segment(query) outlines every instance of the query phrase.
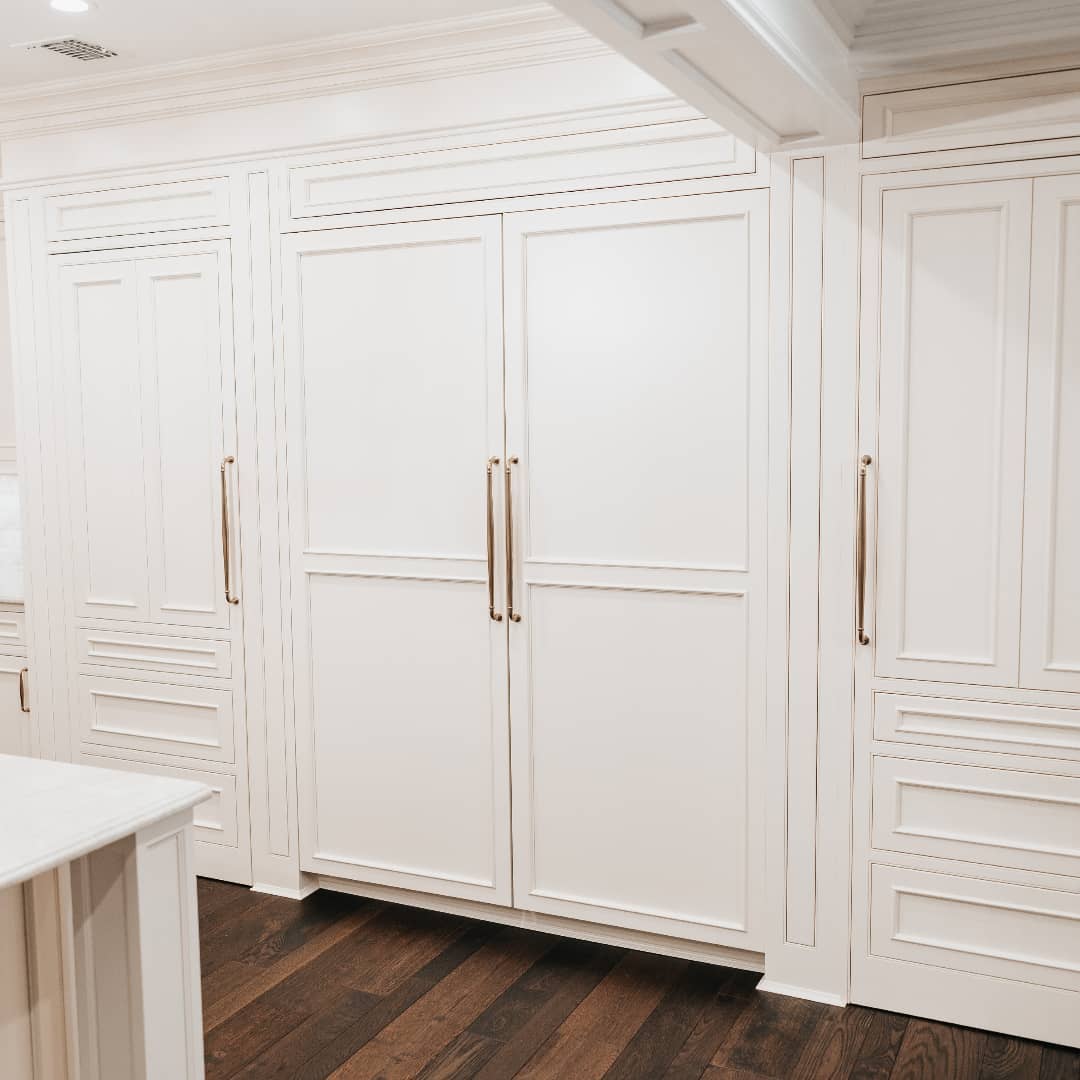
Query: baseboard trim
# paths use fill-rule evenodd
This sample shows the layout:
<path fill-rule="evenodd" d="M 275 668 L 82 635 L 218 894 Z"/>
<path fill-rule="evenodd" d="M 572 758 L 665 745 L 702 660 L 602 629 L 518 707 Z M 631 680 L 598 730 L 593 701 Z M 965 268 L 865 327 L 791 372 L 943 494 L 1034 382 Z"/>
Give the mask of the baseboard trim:
<path fill-rule="evenodd" d="M 757 990 L 769 993 L 808 1000 L 828 1005 L 844 1007 L 848 1004 L 847 999 L 840 995 L 824 991 L 777 982 L 764 978 L 757 986 Z"/>
<path fill-rule="evenodd" d="M 463 899 L 414 892 L 389 886 L 355 882 L 327 876 L 318 876 L 319 887 L 373 899 L 452 914 L 470 918 L 641 951 L 756 972 L 764 972 L 764 955 L 756 952 L 626 929 Z"/>
<path fill-rule="evenodd" d="M 252 886 L 252 891 L 299 901 L 304 899 L 317 891 L 320 886 L 317 882 L 306 884 L 298 888 L 289 888 L 256 882 Z"/>

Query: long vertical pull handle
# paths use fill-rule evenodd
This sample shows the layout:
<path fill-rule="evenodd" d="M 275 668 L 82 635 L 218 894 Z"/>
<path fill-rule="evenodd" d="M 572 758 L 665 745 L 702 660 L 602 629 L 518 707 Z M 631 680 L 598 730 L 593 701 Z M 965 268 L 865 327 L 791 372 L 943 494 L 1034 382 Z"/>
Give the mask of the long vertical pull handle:
<path fill-rule="evenodd" d="M 230 516 L 228 494 L 227 471 L 228 466 L 235 464 L 235 456 L 229 455 L 223 459 L 220 468 L 222 546 L 224 570 L 225 596 L 227 603 L 234 605 L 239 604 L 239 597 L 233 595 L 231 581 L 231 565 Z"/>
<path fill-rule="evenodd" d="M 507 603 L 507 612 L 509 620 L 516 623 L 521 621 L 521 615 L 514 611 L 514 546 L 512 486 L 512 466 L 519 463 L 518 456 L 508 457 L 505 468 L 505 508 L 506 554 Z"/>
<path fill-rule="evenodd" d="M 865 616 L 867 561 L 867 474 L 872 462 L 871 456 L 863 455 L 859 461 L 858 484 L 857 532 L 856 557 L 856 638 L 859 645 L 866 645 L 870 643 L 870 639 L 865 629 Z"/>
<path fill-rule="evenodd" d="M 503 615 L 495 610 L 495 534 L 494 511 L 493 478 L 494 468 L 500 464 L 500 457 L 492 457 L 487 460 L 486 473 L 487 488 L 486 493 L 486 531 L 489 616 L 492 621 L 502 622 Z"/>
<path fill-rule="evenodd" d="M 19 702 L 20 711 L 24 713 L 30 713 L 31 710 L 28 704 L 27 685 L 26 683 L 29 669 L 24 667 L 19 670 L 18 684 Z"/>

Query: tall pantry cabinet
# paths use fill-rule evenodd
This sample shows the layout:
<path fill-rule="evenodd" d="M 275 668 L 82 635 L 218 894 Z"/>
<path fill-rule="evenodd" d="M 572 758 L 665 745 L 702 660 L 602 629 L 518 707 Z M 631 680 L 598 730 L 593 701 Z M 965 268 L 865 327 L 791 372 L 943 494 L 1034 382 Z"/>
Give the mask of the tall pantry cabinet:
<path fill-rule="evenodd" d="M 298 234 L 285 240 L 287 417 L 302 867 L 315 874 L 472 900 L 746 949 L 759 948 L 762 875 L 760 764 L 763 699 L 765 447 L 767 428 L 767 195 L 754 191 Z"/>

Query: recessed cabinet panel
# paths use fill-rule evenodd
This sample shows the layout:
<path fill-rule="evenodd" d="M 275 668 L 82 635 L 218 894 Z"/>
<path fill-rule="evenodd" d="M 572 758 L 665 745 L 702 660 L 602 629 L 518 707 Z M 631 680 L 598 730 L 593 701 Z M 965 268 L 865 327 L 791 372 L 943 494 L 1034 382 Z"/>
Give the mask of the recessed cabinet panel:
<path fill-rule="evenodd" d="M 508 769 L 504 681 L 492 662 L 483 582 L 441 582 L 319 574 L 310 584 L 310 663 L 312 778 L 318 814 L 307 845 L 305 869 L 441 892 L 509 902 Z"/>
<path fill-rule="evenodd" d="M 138 302 L 135 267 L 130 261 L 61 268 L 58 277 L 66 427 L 68 490 L 76 613 L 83 616 L 145 620 L 149 615 L 148 539 L 143 468 L 145 418 L 139 347 Z"/>
<path fill-rule="evenodd" d="M 532 693 L 530 715 L 520 720 L 529 742 L 520 750 L 531 760 L 530 783 L 514 793 L 531 819 L 528 850 L 517 854 L 531 869 L 527 885 L 528 899 L 543 911 L 544 901 L 561 901 L 611 912 L 613 922 L 626 915 L 645 916 L 655 927 L 665 921 L 699 925 L 699 931 L 747 929 L 748 797 L 747 616 L 745 597 L 535 586 L 531 592 Z"/>
<path fill-rule="evenodd" d="M 145 316 L 141 327 L 148 396 L 154 407 L 147 424 L 147 486 L 152 536 L 161 539 L 152 546 L 152 602 L 155 621 L 216 626 L 227 625 L 222 562 L 219 467 L 225 454 L 223 392 L 223 350 L 225 343 L 220 317 L 217 261 L 212 254 L 149 260 L 139 264 L 140 306 Z"/>
<path fill-rule="evenodd" d="M 231 646 L 229 642 L 191 638 L 161 637 L 97 629 L 77 628 L 78 661 L 85 665 L 143 669 L 151 671 L 180 673 L 208 677 L 229 677 L 232 673 Z"/>
<path fill-rule="evenodd" d="M 1080 778 L 879 756 L 873 763 L 873 846 L 877 848 L 1080 877 Z"/>
<path fill-rule="evenodd" d="M 83 719 L 82 736 L 84 745 L 107 746 L 230 763 L 235 761 L 235 748 L 232 693 L 228 690 L 135 681 L 80 674 L 77 678 Z"/>
<path fill-rule="evenodd" d="M 307 524 L 305 546 L 308 550 L 342 554 L 483 557 L 484 475 L 490 414 L 489 391 L 493 377 L 502 381 L 499 343 L 498 222 L 482 220 L 354 230 L 336 236 L 300 241 L 303 249 L 296 257 L 297 351 Z"/>
<path fill-rule="evenodd" d="M 748 557 L 749 399 L 752 316 L 750 301 L 750 220 L 745 205 L 721 206 L 695 220 L 655 217 L 598 224 L 582 213 L 580 224 L 523 236 L 522 269 L 528 287 L 528 318 L 523 345 L 529 404 L 526 459 L 531 494 L 529 556 L 542 561 L 588 561 L 746 570 Z"/>
<path fill-rule="evenodd" d="M 874 467 L 878 504 L 876 658 L 878 675 L 1012 685 L 1017 683 L 1026 375 L 1026 343 L 1031 182 L 1007 181 L 884 192 L 881 268 L 879 423 L 878 452 Z"/>
<path fill-rule="evenodd" d="M 1080 240 L 1080 176 L 1067 176 L 1036 180 L 1032 261 L 1031 315 L 1023 621 L 1021 684 L 1032 688 L 1080 691 L 1080 424 Z"/>

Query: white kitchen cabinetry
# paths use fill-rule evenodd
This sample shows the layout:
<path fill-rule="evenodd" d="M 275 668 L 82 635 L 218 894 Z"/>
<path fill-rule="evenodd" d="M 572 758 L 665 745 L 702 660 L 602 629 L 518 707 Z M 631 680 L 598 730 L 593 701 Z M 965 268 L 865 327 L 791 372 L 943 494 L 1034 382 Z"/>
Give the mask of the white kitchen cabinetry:
<path fill-rule="evenodd" d="M 56 313 L 52 346 L 53 423 L 46 436 L 61 493 L 59 519 L 65 589 L 67 700 L 73 753 L 91 763 L 129 768 L 145 764 L 148 771 L 208 780 L 217 795 L 197 816 L 195 835 L 199 872 L 241 881 L 251 881 L 247 817 L 244 682 L 237 492 L 236 375 L 234 364 L 231 259 L 228 241 L 219 239 L 49 255 L 49 296 Z M 233 822 L 216 818 L 224 810 L 237 816 Z"/>
<path fill-rule="evenodd" d="M 866 530 L 866 642 L 857 654 L 857 740 L 852 995 L 859 1002 L 1050 1041 L 1077 1044 L 1076 1003 L 1080 989 L 1075 944 L 1080 932 L 1080 774 L 1076 722 L 1080 637 L 1074 552 L 1080 533 L 1075 485 L 1080 396 L 1076 374 L 1080 343 L 1071 304 L 1080 264 L 1080 177 L 999 176 L 1001 169 L 964 171 L 950 184 L 938 173 L 879 178 L 865 192 L 861 508 Z"/>
<path fill-rule="evenodd" d="M 303 868 L 312 872 L 749 949 L 755 948 L 754 909 L 762 894 L 759 785 L 766 409 L 766 195 L 754 192 L 306 234 L 285 241 L 288 426 Z M 510 741 L 514 742 L 514 884 L 510 883 Z"/>
<path fill-rule="evenodd" d="M 762 878 L 760 757 L 764 700 L 764 562 L 767 443 L 767 195 L 751 192 L 507 216 L 506 226 L 507 410 L 508 495 L 512 492 L 515 622 L 511 622 L 511 721 L 514 753 L 515 903 L 531 910 L 747 948 L 757 947 Z"/>

